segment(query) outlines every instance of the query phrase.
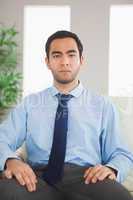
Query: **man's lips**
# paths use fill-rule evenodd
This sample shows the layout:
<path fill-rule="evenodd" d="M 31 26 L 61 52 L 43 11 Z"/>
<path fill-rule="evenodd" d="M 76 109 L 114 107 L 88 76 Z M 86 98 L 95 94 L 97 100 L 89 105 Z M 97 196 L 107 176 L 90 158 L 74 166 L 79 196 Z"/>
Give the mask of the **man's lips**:
<path fill-rule="evenodd" d="M 61 71 L 58 72 L 72 72 L 68 70 L 66 71 L 61 70 Z"/>

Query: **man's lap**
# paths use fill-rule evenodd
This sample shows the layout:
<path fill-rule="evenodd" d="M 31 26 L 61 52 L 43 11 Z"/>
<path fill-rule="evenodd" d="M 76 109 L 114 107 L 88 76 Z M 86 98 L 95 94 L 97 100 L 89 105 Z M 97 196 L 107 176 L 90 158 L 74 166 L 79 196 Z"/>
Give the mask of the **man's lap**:
<path fill-rule="evenodd" d="M 84 167 L 71 164 L 67 164 L 69 165 L 65 165 L 64 171 L 64 175 L 62 181 L 59 183 L 57 185 L 58 190 L 63 191 L 68 200 L 119 200 L 117 199 L 126 200 L 133 200 L 133 199 L 128 191 L 119 183 L 115 181 L 108 179 L 103 180 L 105 181 L 100 181 L 96 183 L 86 184 L 85 185 L 85 180 L 83 176 L 86 169 L 88 169 L 88 167 Z"/>
<path fill-rule="evenodd" d="M 26 188 L 24 186 L 20 186 L 16 180 L 14 179 L 9 179 L 11 180 L 4 179 L 0 181 L 0 195 L 2 199 L 7 200 L 11 200 L 15 199 L 20 200 L 24 199 L 25 200 L 31 200 L 29 199 L 36 200 L 40 200 L 44 199 L 49 200 L 64 200 L 62 199 L 71 200 L 117 200 L 119 199 L 124 200 L 128 200 L 132 199 L 130 195 L 125 188 L 118 183 L 114 181 L 109 180 L 109 179 L 104 181 L 93 184 L 88 184 L 87 186 L 84 182 L 76 181 L 72 183 L 71 184 L 67 182 L 66 184 L 58 184 L 57 189 L 47 185 L 44 181 L 39 178 L 38 177 L 37 190 L 34 192 L 28 192 Z"/>
<path fill-rule="evenodd" d="M 15 179 L 1 179 L 0 182 L 0 198 L 4 200 L 43 200 L 41 199 L 46 200 L 63 200 L 63 198 L 62 194 L 55 189 L 56 188 L 51 187 L 45 182 L 39 178 L 38 177 L 37 187 L 35 192 L 29 192 L 26 188 L 25 186 L 21 186 Z"/>
<path fill-rule="evenodd" d="M 33 193 L 28 192 L 26 188 L 24 186 L 20 186 L 14 179 L 10 180 L 0 180 L 0 194 L 5 193 L 8 197 L 13 195 L 17 197 L 16 199 L 19 200 L 23 199 L 26 200 L 31 200 L 29 199 L 36 200 L 57 200 L 90 200 L 119 200 L 117 199 L 125 200 L 131 200 L 133 199 L 130 195 L 128 191 L 120 184 L 115 181 L 114 181 L 107 179 L 104 181 L 99 182 L 91 184 L 85 184 L 83 175 L 85 170 L 88 167 L 84 167 L 68 164 L 69 165 L 65 165 L 64 171 L 64 175 L 62 181 L 60 182 L 54 187 L 49 186 L 48 184 L 39 177 L 38 176 L 37 191 L 35 192 L 31 192 Z M 13 198 L 5 198 L 5 200 L 10 200 Z"/>
<path fill-rule="evenodd" d="M 119 200 L 117 199 L 126 200 L 133 200 L 133 199 L 130 194 L 122 185 L 115 181 L 109 179 L 105 179 L 107 180 L 96 182 L 98 183 L 85 184 L 84 181 L 78 181 L 72 184 L 67 184 L 62 186 L 64 186 L 63 188 L 60 184 L 59 189 L 59 190 L 63 191 L 64 194 L 69 197 L 68 200 L 106 200 Z M 72 197 L 74 198 L 69 198 Z"/>

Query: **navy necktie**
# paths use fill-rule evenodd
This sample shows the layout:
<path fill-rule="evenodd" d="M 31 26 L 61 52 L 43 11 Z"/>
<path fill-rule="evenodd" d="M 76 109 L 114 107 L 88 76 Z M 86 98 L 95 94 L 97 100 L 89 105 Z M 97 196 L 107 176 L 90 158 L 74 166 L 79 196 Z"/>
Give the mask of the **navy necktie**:
<path fill-rule="evenodd" d="M 50 155 L 48 164 L 46 169 L 47 170 L 43 172 L 42 178 L 48 183 L 52 185 L 56 184 L 59 180 L 61 180 L 63 173 L 63 169 L 65 157 L 66 149 L 67 136 L 68 124 L 68 108 L 67 104 L 68 102 L 72 97 L 72 95 L 59 94 L 57 95 L 58 99 L 58 107 L 56 113 L 55 124 L 54 129 L 54 133 L 52 147 Z"/>

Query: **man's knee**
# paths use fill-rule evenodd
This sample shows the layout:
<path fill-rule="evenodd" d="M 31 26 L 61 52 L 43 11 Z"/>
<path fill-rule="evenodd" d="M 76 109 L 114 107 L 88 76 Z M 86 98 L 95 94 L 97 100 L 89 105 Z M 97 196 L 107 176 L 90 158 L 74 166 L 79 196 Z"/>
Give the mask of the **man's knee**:
<path fill-rule="evenodd" d="M 0 195 L 1 199 L 8 200 L 13 200 L 17 199 L 20 200 L 24 198 L 22 198 L 25 192 L 26 194 L 28 191 L 27 192 L 25 187 L 20 185 L 15 179 L 1 179 L 0 182 Z"/>
<path fill-rule="evenodd" d="M 132 196 L 130 194 L 126 188 L 119 183 L 115 181 L 113 181 L 109 179 L 108 179 L 104 181 L 104 186 L 103 188 L 102 185 L 102 181 L 101 183 L 101 187 L 99 187 L 99 192 L 100 190 L 103 191 L 104 198 L 106 199 L 117 200 L 115 199 L 128 200 L 133 200 Z M 103 190 L 104 187 L 104 191 Z"/>
<path fill-rule="evenodd" d="M 5 200 L 40 200 L 44 199 L 49 200 L 63 200 L 64 198 L 64 196 L 54 188 L 46 184 L 43 180 L 39 179 L 38 178 L 37 188 L 35 192 L 29 192 L 26 188 L 25 186 L 21 186 L 17 181 L 18 180 L 12 179 L 1 179 L 0 182 L 0 199 Z"/>

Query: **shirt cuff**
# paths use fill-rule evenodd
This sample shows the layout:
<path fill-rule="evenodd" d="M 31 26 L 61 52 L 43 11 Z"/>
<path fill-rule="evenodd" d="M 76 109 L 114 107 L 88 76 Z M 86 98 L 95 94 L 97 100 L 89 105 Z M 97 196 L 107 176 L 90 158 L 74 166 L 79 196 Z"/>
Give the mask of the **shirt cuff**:
<path fill-rule="evenodd" d="M 10 154 L 5 156 L 1 159 L 0 160 L 1 163 L 0 167 L 0 171 L 1 171 L 5 170 L 5 166 L 7 159 L 12 158 L 13 159 L 17 159 L 21 160 L 21 158 L 20 157 L 15 154 L 17 153 L 12 153 Z"/>

